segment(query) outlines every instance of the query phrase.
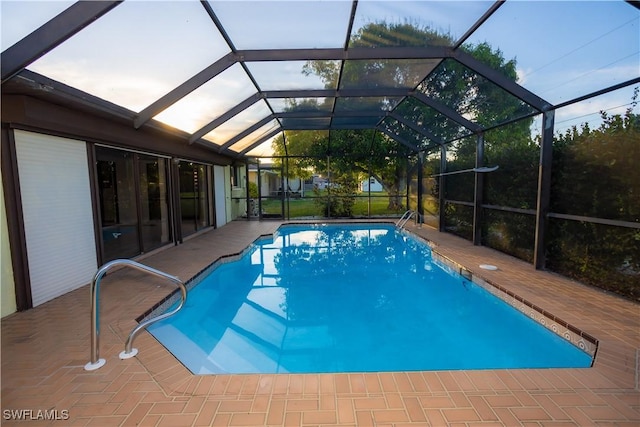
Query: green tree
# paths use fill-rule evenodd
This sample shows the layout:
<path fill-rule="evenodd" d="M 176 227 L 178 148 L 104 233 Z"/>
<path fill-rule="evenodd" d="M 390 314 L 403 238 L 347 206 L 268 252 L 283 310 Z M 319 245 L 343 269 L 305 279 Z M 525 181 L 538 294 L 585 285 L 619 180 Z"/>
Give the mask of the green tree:
<path fill-rule="evenodd" d="M 336 179 L 329 188 L 325 191 L 314 189 L 315 197 L 314 201 L 322 210 L 325 217 L 353 217 L 353 209 L 355 202 L 355 196 L 357 189 L 357 183 L 358 181 L 356 177 L 345 174 Z"/>
<path fill-rule="evenodd" d="M 640 219 L 640 115 L 633 114 L 638 92 L 635 88 L 632 105 L 624 114 L 612 115 L 602 112 L 602 124 L 596 129 L 592 129 L 586 124 L 575 126 L 564 133 L 556 135 L 554 141 L 551 210 L 557 213 L 637 223 Z M 640 300 L 640 231 L 636 228 L 614 226 L 584 221 L 556 220 L 551 223 L 550 241 L 548 249 L 548 267 L 558 272 L 596 286 L 611 290 L 635 300 Z"/>
<path fill-rule="evenodd" d="M 448 59 L 432 70 L 434 64 L 432 60 L 411 60 L 384 59 L 372 61 L 346 61 L 341 73 L 338 64 L 332 61 L 309 61 L 303 69 L 303 73 L 319 75 L 327 88 L 336 88 L 339 75 L 341 88 L 355 88 L 416 87 L 429 73 L 429 77 L 417 89 L 483 124 L 499 122 L 530 111 L 529 107 L 454 60 Z M 288 162 L 290 175 L 313 169 L 321 170 L 330 155 L 330 173 L 336 176 L 357 172 L 377 179 L 389 195 L 389 209 L 403 209 L 403 194 L 407 186 L 407 159 L 414 151 L 382 133 L 373 134 L 370 130 L 341 130 L 337 131 L 287 131 L 284 136 L 274 139 L 275 156 L 290 156 Z M 395 24 L 381 22 L 370 24 L 362 28 L 350 40 L 350 47 L 453 45 L 453 39 L 447 34 L 441 34 L 428 28 L 420 28 L 409 23 Z M 462 130 L 450 120 L 412 98 L 397 107 L 397 113 L 429 130 L 440 139 L 448 141 L 461 135 Z M 469 53 L 498 70 L 512 80 L 516 79 L 516 60 L 506 61 L 500 50 L 494 50 L 486 43 L 465 47 Z M 365 97 L 349 100 L 349 109 L 380 112 L 394 108 L 398 100 L 384 97 Z M 458 144 L 455 148 L 456 156 L 462 161 L 475 156 L 475 145 Z M 313 101 L 289 106 L 291 111 L 328 108 Z M 531 120 L 521 122 L 519 135 L 527 135 Z M 412 137 L 409 142 L 420 148 L 424 141 L 423 137 Z M 513 140 L 504 136 L 504 144 Z"/>

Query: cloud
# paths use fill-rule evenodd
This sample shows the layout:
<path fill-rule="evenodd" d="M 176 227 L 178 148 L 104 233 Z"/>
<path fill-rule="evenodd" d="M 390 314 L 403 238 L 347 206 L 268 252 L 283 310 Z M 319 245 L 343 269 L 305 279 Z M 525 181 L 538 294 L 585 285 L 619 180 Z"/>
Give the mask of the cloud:
<path fill-rule="evenodd" d="M 609 115 L 624 114 L 627 109 L 631 107 L 633 92 L 635 86 L 630 86 L 619 90 L 580 102 L 572 104 L 556 110 L 554 125 L 554 133 L 562 133 L 574 126 L 581 127 L 584 123 L 588 123 L 591 129 L 596 129 L 603 123 L 601 115 L 601 111 L 606 111 Z M 531 131 L 533 137 L 540 134 L 541 128 L 540 116 L 537 116 L 534 120 Z M 640 114 L 640 109 L 637 105 L 633 110 L 635 114 Z"/>
<path fill-rule="evenodd" d="M 630 80 L 638 76 L 638 63 L 629 63 L 621 65 L 597 69 L 566 69 L 548 73 L 538 74 L 532 74 L 525 77 L 526 85 L 521 82 L 520 83 L 539 96 L 546 99 L 555 104 L 561 103 L 622 82 Z"/>
<path fill-rule="evenodd" d="M 151 76 L 140 74 L 127 74 L 117 71 L 108 71 L 99 67 L 92 66 L 83 60 L 65 61 L 48 61 L 45 57 L 30 66 L 29 69 L 70 86 L 134 111 L 140 111 L 173 88 L 168 82 L 155 79 Z"/>
<path fill-rule="evenodd" d="M 633 86 L 622 89 L 561 108 L 556 111 L 555 122 L 555 128 L 556 132 L 561 132 L 575 125 L 579 127 L 584 123 L 588 123 L 593 130 L 602 124 L 601 111 L 606 111 L 609 115 L 622 114 L 631 106 L 633 91 Z M 634 111 L 639 111 L 637 106 Z"/>
<path fill-rule="evenodd" d="M 527 78 L 529 74 L 533 71 L 531 68 L 524 69 L 520 68 L 516 68 L 517 79 L 517 83 L 524 86 L 528 79 Z"/>

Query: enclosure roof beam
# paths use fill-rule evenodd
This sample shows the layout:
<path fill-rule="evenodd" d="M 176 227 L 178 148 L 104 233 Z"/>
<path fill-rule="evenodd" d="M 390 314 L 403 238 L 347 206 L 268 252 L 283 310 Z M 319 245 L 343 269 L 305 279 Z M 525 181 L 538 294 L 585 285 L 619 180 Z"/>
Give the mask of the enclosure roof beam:
<path fill-rule="evenodd" d="M 297 61 L 320 60 L 372 60 L 405 59 L 437 59 L 451 57 L 455 54 L 451 47 L 440 46 L 406 47 L 396 46 L 392 47 L 356 47 L 347 49 L 339 48 L 282 49 L 238 50 L 236 53 L 238 61 L 250 62 L 271 61 Z"/>
<path fill-rule="evenodd" d="M 256 93 L 250 96 L 215 119 L 200 129 L 193 133 L 189 140 L 190 144 L 208 133 L 228 120 L 249 107 L 259 101 L 262 97 L 260 93 Z"/>
<path fill-rule="evenodd" d="M 262 97 L 267 99 L 272 98 L 307 98 L 346 97 L 395 97 L 406 96 L 412 93 L 411 89 L 390 87 L 388 88 L 356 89 L 310 89 L 288 90 L 284 90 L 262 91 Z"/>
<path fill-rule="evenodd" d="M 226 29 L 217 16 L 214 11 L 209 1 L 201 1 L 202 5 L 212 21 L 230 48 L 232 52 L 237 53 L 237 49 L 234 44 Z M 243 70 L 251 81 L 254 86 L 258 92 L 261 92 L 261 89 L 258 83 L 252 73 L 244 62 L 241 62 L 240 64 Z M 270 105 L 269 108 L 273 114 L 273 110 Z"/>
<path fill-rule="evenodd" d="M 386 111 L 374 111 L 370 110 L 364 111 L 348 111 L 337 113 L 332 113 L 328 111 L 316 110 L 310 111 L 292 111 L 278 112 L 273 114 L 274 117 L 279 118 L 317 118 L 340 117 L 380 117 L 386 115 Z"/>
<path fill-rule="evenodd" d="M 274 115 L 270 114 L 252 125 L 229 140 L 220 146 L 220 150 L 226 149 L 230 147 L 242 139 L 266 124 L 275 119 Z"/>
<path fill-rule="evenodd" d="M 233 51 L 237 50 L 228 33 L 215 13 L 211 5 L 208 1 L 200 1 L 201 4 L 205 10 L 207 14 L 214 24 L 229 47 Z"/>
<path fill-rule="evenodd" d="M 137 129 L 153 117 L 161 112 L 165 109 L 224 71 L 235 63 L 234 53 L 229 53 L 224 56 L 185 82 L 175 88 L 140 112 L 134 121 L 134 127 Z"/>
<path fill-rule="evenodd" d="M 640 77 L 635 77 L 635 78 L 613 85 L 603 89 L 598 90 L 567 101 L 561 103 L 554 106 L 554 109 L 558 109 L 573 104 L 598 96 L 635 84 L 640 83 Z"/>
<path fill-rule="evenodd" d="M 339 90 L 331 89 L 309 90 L 286 90 L 266 91 L 261 93 L 257 92 L 238 104 L 191 135 L 188 142 L 191 144 L 228 120 L 262 99 L 281 98 L 313 98 L 336 97 L 340 96 L 345 97 L 372 97 L 395 96 L 405 96 L 411 92 L 406 89 L 389 88 L 385 89 L 375 89 L 371 90 L 359 89 L 353 89 Z"/>
<path fill-rule="evenodd" d="M 345 40 L 342 48 L 345 52 L 348 49 L 350 41 L 350 36 L 352 32 L 355 19 L 357 11 L 358 4 L 358 0 L 353 0 L 351 6 L 351 11 L 347 30 L 345 36 Z M 336 88 L 340 88 L 342 83 L 345 64 L 345 61 L 341 61 L 337 75 Z M 334 114 L 336 107 L 336 103 L 334 98 L 334 101 L 331 105 L 331 113 Z M 329 124 L 329 129 L 333 123 L 333 118 L 331 118 Z M 327 143 L 330 144 L 330 136 Z"/>
<path fill-rule="evenodd" d="M 454 59 L 463 65 L 497 85 L 519 99 L 541 112 L 547 111 L 552 108 L 552 104 L 529 91 L 504 75 L 499 71 L 492 68 L 474 57 L 470 54 L 461 50 L 457 50 L 454 54 Z"/>
<path fill-rule="evenodd" d="M 329 130 L 362 130 L 371 129 L 373 125 L 369 124 L 348 124 L 340 125 L 332 124 Z M 326 128 L 324 127 L 319 129 L 317 130 L 325 130 Z"/>
<path fill-rule="evenodd" d="M 255 142 L 250 145 L 241 151 L 237 154 L 237 157 L 241 157 L 253 149 L 257 147 L 261 144 L 274 136 L 278 133 L 282 131 L 282 129 L 275 129 L 260 138 Z"/>
<path fill-rule="evenodd" d="M 482 127 L 479 125 L 472 122 L 465 118 L 453 109 L 418 91 L 412 93 L 413 97 L 442 114 L 451 120 L 468 129 L 474 132 L 478 132 L 482 131 Z"/>
<path fill-rule="evenodd" d="M 331 114 L 319 111 L 312 111 L 308 112 L 283 112 L 270 114 L 235 136 L 220 146 L 218 151 L 222 151 L 231 147 L 231 146 L 266 124 L 275 119 L 286 118 L 315 118 L 330 117 Z M 356 111 L 332 116 L 341 117 L 380 117 L 370 112 Z M 278 131 L 287 130 L 305 130 L 314 129 L 313 126 L 306 125 L 301 127 L 291 126 L 282 126 Z M 332 126 L 333 129 L 350 128 L 348 129 L 361 128 L 366 129 L 371 128 L 371 124 L 364 124 L 360 127 L 359 125 L 349 125 L 344 127 L 336 126 Z M 327 128 L 324 125 L 316 128 L 318 130 Z"/>
<path fill-rule="evenodd" d="M 2 83 L 14 76 L 38 59 L 95 21 L 121 3 L 121 1 L 78 1 L 3 52 L 0 59 L 1 79 Z"/>
<path fill-rule="evenodd" d="M 386 129 L 382 128 L 378 128 L 379 131 L 385 134 L 394 140 L 400 143 L 416 153 L 420 151 L 416 146 L 407 141 L 403 138 L 393 133 Z"/>
<path fill-rule="evenodd" d="M 168 107 L 227 69 L 236 63 L 240 63 L 244 66 L 244 62 L 279 61 L 318 60 L 378 59 L 416 59 L 450 57 L 454 54 L 450 47 L 430 46 L 428 47 L 389 47 L 367 48 L 354 48 L 346 50 L 342 48 L 310 49 L 275 49 L 253 50 L 242 50 L 230 52 L 153 103 L 140 112 L 134 123 L 134 127 L 137 128 Z"/>
<path fill-rule="evenodd" d="M 467 31 L 464 35 L 460 37 L 456 43 L 453 46 L 454 49 L 458 49 L 473 33 L 497 11 L 499 7 L 503 5 L 506 2 L 503 0 L 497 0 Z"/>
<path fill-rule="evenodd" d="M 441 146 L 443 143 L 442 139 L 435 136 L 431 132 L 424 128 L 408 120 L 402 116 L 392 111 L 388 116 L 398 121 L 408 127 L 409 127 L 423 136 L 428 139 Z"/>
<path fill-rule="evenodd" d="M 266 124 L 275 119 L 288 119 L 327 118 L 332 116 L 331 113 L 324 111 L 284 111 L 282 112 L 270 114 L 238 134 L 220 146 L 219 151 L 226 149 Z M 369 111 L 350 111 L 338 115 L 333 113 L 333 116 L 342 117 L 374 117 L 378 119 L 379 115 L 373 114 Z M 282 126 L 282 130 L 324 129 L 326 126 L 316 128 L 305 126 L 301 127 L 291 126 Z M 364 127 L 369 128 L 372 126 L 368 124 Z"/>

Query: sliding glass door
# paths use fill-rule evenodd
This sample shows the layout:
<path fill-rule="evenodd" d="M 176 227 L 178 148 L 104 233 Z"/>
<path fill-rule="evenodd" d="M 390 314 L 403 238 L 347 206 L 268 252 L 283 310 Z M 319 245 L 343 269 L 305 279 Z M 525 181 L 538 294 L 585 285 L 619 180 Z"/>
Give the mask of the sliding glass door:
<path fill-rule="evenodd" d="M 172 238 L 170 226 L 170 211 L 168 201 L 167 176 L 167 159 L 103 147 L 96 147 L 96 168 L 102 232 L 103 262 L 119 258 L 129 258 L 151 250 L 170 242 Z"/>
<path fill-rule="evenodd" d="M 138 232 L 138 219 L 136 202 L 135 187 L 134 159 L 132 153 L 98 147 L 96 151 L 99 188 L 100 208 L 102 224 L 103 258 L 105 262 L 117 258 L 128 258 L 140 254 L 141 250 Z"/>
<path fill-rule="evenodd" d="M 143 248 L 145 252 L 163 245 L 171 241 L 171 232 L 169 222 L 169 212 L 167 180 L 167 171 L 168 159 L 143 155 L 139 155 L 138 161 L 139 169 L 140 198 L 141 216 L 141 232 Z"/>
<path fill-rule="evenodd" d="M 209 167 L 205 165 L 186 161 L 181 161 L 178 166 L 179 172 L 180 200 L 181 226 L 182 236 L 185 237 L 210 225 L 209 192 Z"/>

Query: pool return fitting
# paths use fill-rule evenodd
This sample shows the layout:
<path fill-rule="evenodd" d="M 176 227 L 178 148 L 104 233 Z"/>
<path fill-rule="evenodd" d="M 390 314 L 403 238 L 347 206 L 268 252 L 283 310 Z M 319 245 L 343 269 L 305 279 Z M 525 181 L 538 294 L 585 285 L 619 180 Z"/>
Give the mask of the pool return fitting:
<path fill-rule="evenodd" d="M 128 259 L 117 259 L 104 264 L 95 274 L 90 287 L 91 311 L 91 347 L 90 362 L 83 366 L 85 370 L 90 371 L 98 369 L 106 363 L 105 359 L 99 358 L 99 336 L 100 332 L 99 313 L 99 287 L 102 277 L 112 268 L 116 266 L 128 266 L 133 268 L 170 281 L 176 284 L 180 290 L 181 294 L 181 300 L 178 306 L 172 310 L 142 322 L 132 330 L 127 339 L 125 345 L 125 350 L 119 354 L 120 359 L 126 359 L 131 358 L 137 355 L 138 350 L 132 347 L 134 339 L 138 332 L 147 327 L 151 324 L 171 316 L 178 312 L 185 305 L 187 294 L 186 288 L 181 280 L 176 277 L 150 267 Z"/>

